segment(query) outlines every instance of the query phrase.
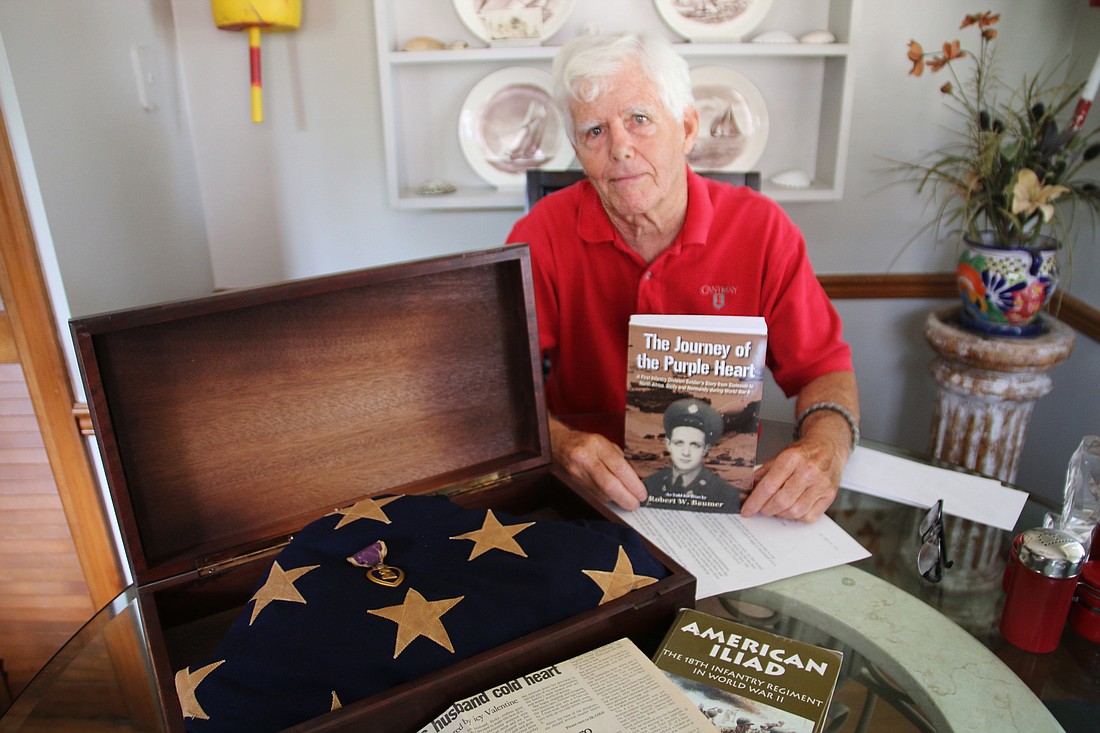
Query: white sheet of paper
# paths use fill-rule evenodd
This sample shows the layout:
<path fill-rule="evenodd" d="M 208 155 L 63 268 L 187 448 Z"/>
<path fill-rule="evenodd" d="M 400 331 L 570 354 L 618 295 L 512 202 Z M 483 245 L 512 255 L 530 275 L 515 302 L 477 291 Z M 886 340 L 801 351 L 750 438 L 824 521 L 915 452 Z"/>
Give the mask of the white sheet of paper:
<path fill-rule="evenodd" d="M 1017 521 L 1027 499 L 1027 493 L 1008 488 L 995 480 L 926 464 L 859 445 L 849 460 L 842 474 L 841 484 L 844 488 L 877 496 L 913 506 L 928 507 L 943 498 L 945 513 L 1011 531 Z"/>
<path fill-rule="evenodd" d="M 696 598 L 703 598 L 862 559 L 871 554 L 826 515 L 812 524 L 761 516 L 746 518 L 738 514 L 702 513 L 644 507 L 632 512 L 615 508 L 617 515 L 698 578 Z"/>

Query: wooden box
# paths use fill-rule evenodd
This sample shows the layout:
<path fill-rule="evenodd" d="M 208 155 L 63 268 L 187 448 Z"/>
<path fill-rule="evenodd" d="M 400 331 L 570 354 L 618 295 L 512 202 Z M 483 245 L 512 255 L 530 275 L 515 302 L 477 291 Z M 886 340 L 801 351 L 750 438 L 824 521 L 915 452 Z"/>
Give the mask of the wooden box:
<path fill-rule="evenodd" d="M 615 518 L 599 499 L 588 495 L 551 463 L 528 250 L 518 246 L 264 286 L 179 302 L 74 319 L 71 325 L 110 491 L 136 585 L 166 730 L 183 730 L 173 682 L 174 671 L 208 657 L 266 573 L 275 552 L 303 525 L 364 496 L 385 493 L 449 493 L 464 506 L 489 507 L 533 518 Z M 454 700 L 626 635 L 645 645 L 656 643 L 679 607 L 694 605 L 695 578 L 652 547 L 672 573 L 658 583 L 487 652 L 303 724 L 300 730 L 354 730 L 415 731 Z"/>

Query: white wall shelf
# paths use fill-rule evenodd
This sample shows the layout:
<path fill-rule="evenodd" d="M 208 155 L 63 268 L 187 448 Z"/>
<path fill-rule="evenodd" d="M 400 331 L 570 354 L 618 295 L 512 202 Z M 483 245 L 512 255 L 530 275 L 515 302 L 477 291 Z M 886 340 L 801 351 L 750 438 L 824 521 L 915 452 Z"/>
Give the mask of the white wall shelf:
<path fill-rule="evenodd" d="M 469 63 L 475 61 L 550 61 L 558 51 L 558 46 L 543 45 L 535 47 L 501 48 L 470 48 L 455 50 L 423 51 L 394 51 L 382 52 L 390 66 L 429 64 Z M 714 57 L 798 57 L 819 58 L 832 57 L 847 58 L 849 51 L 849 45 L 836 43 L 824 45 L 806 44 L 769 44 L 735 43 L 711 44 L 674 43 L 676 50 L 687 59 Z"/>
<path fill-rule="evenodd" d="M 510 66 L 526 66 L 547 71 L 560 45 L 586 27 L 597 25 L 604 31 L 647 30 L 667 36 L 691 66 L 724 65 L 750 78 L 764 96 L 771 126 L 766 150 L 753 168 L 761 171 L 765 192 L 778 201 L 831 201 L 842 197 L 852 102 L 851 32 L 860 0 L 786 0 L 777 3 L 750 37 L 766 30 L 785 30 L 798 36 L 810 30 L 829 29 L 838 39 L 832 44 L 685 43 L 660 18 L 652 4 L 636 0 L 603 0 L 599 3 L 577 3 L 563 29 L 540 46 L 487 47 L 464 27 L 452 3 L 435 0 L 374 0 L 388 192 L 391 205 L 400 209 L 521 209 L 525 203 L 522 189 L 498 189 L 481 179 L 461 154 L 457 120 L 468 91 L 488 73 Z M 469 49 L 407 52 L 399 49 L 414 36 L 430 36 L 445 42 L 466 40 Z M 770 184 L 771 175 L 791 168 L 805 171 L 814 182 L 809 189 L 787 189 Z M 453 194 L 418 196 L 416 188 L 429 179 L 443 179 L 458 187 Z M 629 22 L 612 27 L 612 19 L 630 18 Z"/>

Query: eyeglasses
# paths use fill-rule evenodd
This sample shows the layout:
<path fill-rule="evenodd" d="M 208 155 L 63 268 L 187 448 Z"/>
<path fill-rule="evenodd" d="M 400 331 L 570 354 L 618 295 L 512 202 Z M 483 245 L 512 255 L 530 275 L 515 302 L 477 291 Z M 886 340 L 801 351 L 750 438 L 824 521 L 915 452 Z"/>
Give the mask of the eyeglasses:
<path fill-rule="evenodd" d="M 919 533 L 922 543 L 917 558 L 917 567 L 922 576 L 933 583 L 941 582 L 944 568 L 952 568 L 953 562 L 948 559 L 943 522 L 943 503 L 942 498 L 929 509 L 919 527 Z"/>

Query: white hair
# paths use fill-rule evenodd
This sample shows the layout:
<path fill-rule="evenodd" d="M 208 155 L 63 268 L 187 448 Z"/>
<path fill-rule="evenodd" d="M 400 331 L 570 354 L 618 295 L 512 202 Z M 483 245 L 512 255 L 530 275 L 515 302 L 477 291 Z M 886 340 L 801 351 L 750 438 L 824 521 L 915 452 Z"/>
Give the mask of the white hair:
<path fill-rule="evenodd" d="M 581 35 L 564 44 L 553 61 L 553 97 L 563 116 L 570 139 L 574 140 L 575 121 L 572 116 L 571 105 L 575 102 L 592 102 L 606 91 L 606 82 L 631 61 L 637 61 L 646 77 L 653 82 L 664 105 L 677 122 L 683 121 L 685 110 L 694 104 L 688 64 L 665 38 L 645 33 L 621 33 L 612 36 Z"/>

